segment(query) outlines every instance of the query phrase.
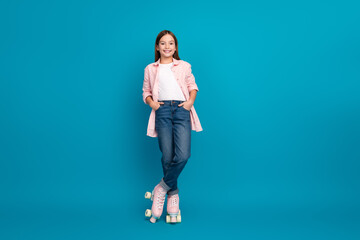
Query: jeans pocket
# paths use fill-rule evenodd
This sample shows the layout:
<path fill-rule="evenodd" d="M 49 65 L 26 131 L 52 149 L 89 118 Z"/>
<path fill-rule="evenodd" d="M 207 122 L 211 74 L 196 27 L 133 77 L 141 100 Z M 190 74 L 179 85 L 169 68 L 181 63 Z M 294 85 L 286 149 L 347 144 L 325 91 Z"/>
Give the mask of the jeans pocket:
<path fill-rule="evenodd" d="M 183 105 L 182 107 L 185 111 L 190 112 L 190 110 L 185 109 Z"/>
<path fill-rule="evenodd" d="M 162 105 L 160 105 L 158 109 L 155 110 L 156 113 L 159 109 L 160 109 Z"/>

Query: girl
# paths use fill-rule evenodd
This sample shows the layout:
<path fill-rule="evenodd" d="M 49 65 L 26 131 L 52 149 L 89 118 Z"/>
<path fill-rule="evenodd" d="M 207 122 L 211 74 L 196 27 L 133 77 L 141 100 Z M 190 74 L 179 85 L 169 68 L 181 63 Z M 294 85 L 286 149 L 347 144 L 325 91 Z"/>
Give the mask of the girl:
<path fill-rule="evenodd" d="M 148 124 L 147 135 L 151 137 L 158 137 L 159 148 L 162 153 L 161 159 L 164 177 L 161 180 L 155 187 L 152 193 L 147 193 L 145 197 L 153 200 L 151 211 L 147 210 L 146 216 L 152 215 L 150 221 L 154 223 L 159 219 L 163 211 L 165 196 L 167 192 L 167 212 L 170 217 L 170 222 L 181 222 L 179 206 L 179 190 L 177 186 L 177 180 L 179 176 L 190 156 L 191 130 L 202 131 L 200 122 L 193 105 L 197 94 L 198 88 L 189 63 L 180 59 L 178 51 L 178 44 L 177 39 L 171 31 L 163 30 L 158 34 L 155 44 L 155 62 L 147 65 L 144 72 L 143 93 L 143 101 L 152 108 Z"/>

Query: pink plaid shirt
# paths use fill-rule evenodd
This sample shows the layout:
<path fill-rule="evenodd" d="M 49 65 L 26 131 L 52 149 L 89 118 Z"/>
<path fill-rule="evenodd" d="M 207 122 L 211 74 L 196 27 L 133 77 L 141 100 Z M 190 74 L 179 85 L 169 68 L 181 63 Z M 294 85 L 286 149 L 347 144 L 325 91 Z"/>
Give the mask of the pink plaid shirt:
<path fill-rule="evenodd" d="M 182 60 L 178 60 L 173 57 L 173 64 L 172 69 L 174 76 L 178 83 L 186 99 L 186 101 L 189 100 L 190 95 L 190 91 L 194 89 L 198 90 L 197 84 L 195 83 L 195 79 L 192 73 L 191 66 L 188 62 Z M 159 82 L 158 77 L 158 68 L 160 61 L 160 57 L 157 61 L 146 66 L 144 73 L 143 92 L 143 100 L 146 104 L 145 98 L 151 95 L 155 102 L 158 102 L 158 86 Z M 193 105 L 190 110 L 191 126 L 192 130 L 198 132 L 203 130 L 196 112 Z M 157 137 L 157 133 L 155 129 L 155 110 L 152 109 L 149 119 L 148 124 L 147 132 L 147 136 L 153 137 Z"/>

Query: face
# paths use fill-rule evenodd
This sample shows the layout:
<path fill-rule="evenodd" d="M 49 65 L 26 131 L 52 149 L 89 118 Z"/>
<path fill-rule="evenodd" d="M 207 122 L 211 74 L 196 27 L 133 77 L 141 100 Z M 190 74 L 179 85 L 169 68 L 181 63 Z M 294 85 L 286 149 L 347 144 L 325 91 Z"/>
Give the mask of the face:
<path fill-rule="evenodd" d="M 156 48 L 160 53 L 161 57 L 166 57 L 164 58 L 172 57 L 176 50 L 175 41 L 173 37 L 169 34 L 166 34 L 160 39 L 159 44 Z"/>

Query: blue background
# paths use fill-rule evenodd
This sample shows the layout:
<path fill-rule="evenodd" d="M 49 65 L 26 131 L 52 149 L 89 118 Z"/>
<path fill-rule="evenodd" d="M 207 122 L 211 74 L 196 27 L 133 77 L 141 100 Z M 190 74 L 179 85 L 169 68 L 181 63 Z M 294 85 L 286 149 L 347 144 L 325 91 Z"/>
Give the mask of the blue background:
<path fill-rule="evenodd" d="M 360 239 L 360 175 L 360 64 L 360 4 L 355 1 L 201 1 L 131 1 L 126 3 L 118 1 L 15 1 L 3 0 L 0 4 L 0 165 L 0 239 L 114 239 L 171 237 L 177 239 L 197 237 L 216 238 L 232 236 L 243 239 Z M 160 181 L 162 174 L 157 138 L 146 137 L 146 130 L 151 108 L 142 102 L 142 86 L 145 66 L 154 61 L 154 44 L 157 34 L 164 29 L 172 30 L 178 38 L 180 59 L 190 62 L 199 90 L 195 104 L 204 132 L 192 132 L 192 155 L 179 179 L 180 201 L 183 223 L 173 226 L 165 223 L 165 213 L 157 224 L 151 224 L 144 216 L 145 209 L 151 207 L 151 202 L 144 198 L 145 191 L 149 191 Z"/>

